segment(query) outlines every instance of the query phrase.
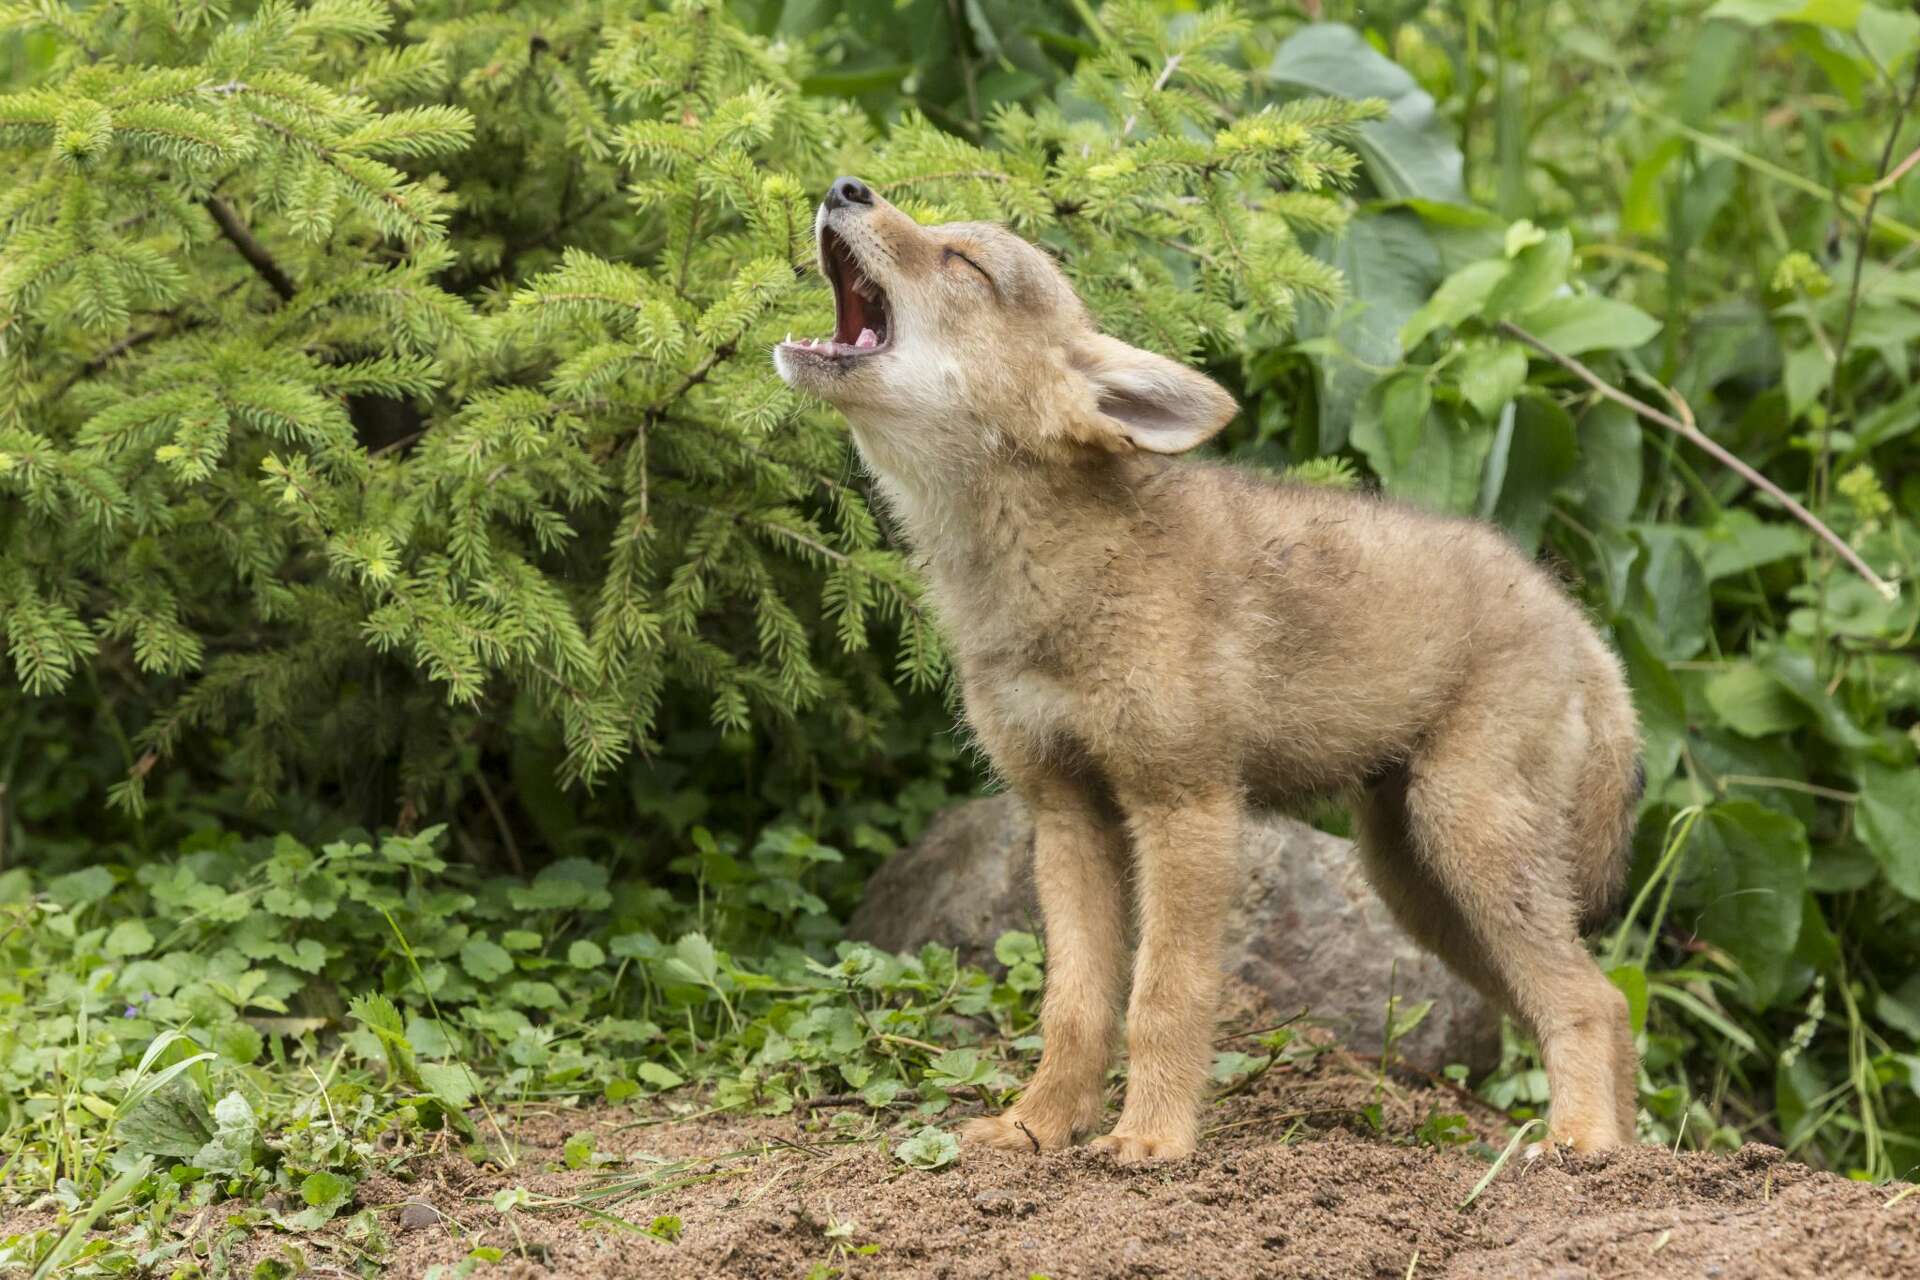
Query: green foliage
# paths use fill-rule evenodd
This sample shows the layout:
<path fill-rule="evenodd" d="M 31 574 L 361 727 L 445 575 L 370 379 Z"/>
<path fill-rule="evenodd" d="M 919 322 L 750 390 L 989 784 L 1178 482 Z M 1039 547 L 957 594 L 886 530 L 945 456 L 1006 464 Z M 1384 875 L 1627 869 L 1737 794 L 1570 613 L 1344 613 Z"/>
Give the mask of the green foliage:
<path fill-rule="evenodd" d="M 1574 573 L 1624 655 L 1646 730 L 1647 787 L 1628 917 L 1602 948 L 1645 1033 L 1645 1118 L 1660 1141 L 1716 1145 L 1752 1134 L 1876 1178 L 1920 1164 L 1920 1021 L 1913 1012 L 1920 924 L 1914 851 L 1920 848 L 1915 573 L 1920 527 L 1911 433 L 1920 416 L 1909 358 L 1920 306 L 1912 260 L 1920 180 L 1889 176 L 1912 146 L 1919 20 L 1895 5 L 1717 5 L 1703 17 L 1682 7 L 1482 6 L 1443 22 L 1385 13 L 1365 36 L 1310 26 L 1282 42 L 1272 68 L 1281 79 L 1390 96 L 1402 121 L 1433 137 L 1432 109 L 1465 125 L 1460 185 L 1440 166 L 1422 174 L 1382 152 L 1391 137 L 1363 135 L 1360 189 L 1378 194 L 1322 254 L 1348 268 L 1351 302 L 1304 318 L 1305 343 L 1248 358 L 1254 432 L 1234 441 L 1241 457 L 1305 468 L 1357 457 L 1388 493 L 1422 505 L 1489 518 Z M 1604 380 L 1700 428 L 1795 495 L 1901 591 L 1887 600 L 1768 499 L 1536 353 L 1508 325 L 1590 365 Z M 1501 1105 L 1531 1109 L 1546 1098 L 1530 1049 L 1517 1041 L 1486 1094 Z M 1418 83 L 1395 79 L 1380 51 L 1390 51 Z"/>
<path fill-rule="evenodd" d="M 1100 317 L 1125 336 L 1180 356 L 1281 336 L 1300 299 L 1337 296 L 1340 277 L 1299 245 L 1295 230 L 1336 226 L 1356 160 L 1339 142 L 1378 105 L 1312 99 L 1261 108 L 1225 49 L 1250 29 L 1230 8 L 1170 25 L 1148 4 L 1117 5 L 1055 102 L 1001 103 L 970 140 L 907 110 L 879 140 L 861 111 L 806 91 L 815 64 L 802 46 L 755 36 L 716 3 L 417 7 L 404 22 L 376 0 L 341 0 L 222 16 L 192 5 L 5 8 L 4 27 L 52 37 L 52 57 L 0 106 L 9 177 L 0 189 L 0 493 L 0 621 L 19 688 L 31 698 L 73 691 L 83 670 L 125 708 L 132 757 L 113 799 L 138 814 L 153 780 L 211 738 L 230 743 L 250 802 L 264 805 L 335 781 L 434 816 L 472 785 L 461 755 L 509 750 L 506 712 L 555 751 L 562 781 L 607 782 L 632 754 L 668 751 L 667 729 L 698 716 L 726 733 L 776 736 L 790 755 L 875 744 L 900 703 L 891 676 L 928 688 L 944 668 L 913 578 L 846 475 L 847 444 L 836 416 L 795 399 L 761 355 L 782 334 L 826 327 L 827 299 L 812 270 L 812 209 L 831 173 L 856 166 L 917 216 L 996 216 L 1057 245 Z M 970 35 L 1007 56 L 983 10 Z"/>
<path fill-rule="evenodd" d="M 512 1159 L 493 1117 L 506 1102 L 585 1095 L 611 1102 L 784 1114 L 817 1095 L 853 1093 L 884 1122 L 911 1123 L 898 1150 L 918 1168 L 952 1161 L 952 1138 L 932 1126 L 961 1098 L 1006 1097 L 1015 1080 L 1002 1055 L 1032 1052 L 1032 985 L 1001 982 L 934 945 L 909 958 L 839 941 L 810 881 L 841 855 L 791 830 L 770 830 L 752 859 L 776 870 L 763 881 L 717 841 L 703 838 L 698 899 L 688 900 L 581 860 L 560 861 L 531 878 L 489 878 L 441 859 L 439 829 L 411 837 L 338 841 L 315 852 L 286 837 L 258 842 L 207 832 L 176 853 L 132 868 L 98 866 L 44 879 L 18 869 L 0 878 L 0 1084 L 7 1101 L 8 1185 L 85 1200 L 110 1172 L 144 1158 L 153 1167 L 136 1196 L 155 1221 L 229 1197 L 285 1202 L 269 1219 L 288 1232 L 310 1231 L 350 1208 L 355 1182 L 400 1160 L 399 1145 L 445 1129 L 489 1159 Z M 0 1263 L 34 1255 L 52 1238 L 36 1235 L 0 1243 Z M 352 1221 L 347 1237 L 376 1247 L 376 1218 Z M 567 1143 L 570 1168 L 596 1164 L 592 1143 Z M 1009 935 L 1002 948 L 1035 955 L 1031 936 Z"/>
<path fill-rule="evenodd" d="M 451 1130 L 477 1150 L 500 1140 L 470 1103 L 573 1095 L 778 1112 L 823 1094 L 854 1095 L 892 1127 L 902 1164 L 931 1171 L 954 1158 L 942 1114 L 1019 1076 L 1043 952 L 1030 934 L 1001 938 L 997 981 L 935 949 L 896 959 L 838 940 L 864 871 L 966 783 L 938 696 L 942 665 L 911 575 L 870 510 L 834 416 L 791 399 L 760 356 L 778 336 L 824 329 L 830 304 L 810 270 L 813 195 L 834 172 L 859 172 L 920 218 L 994 217 L 1049 245 L 1112 332 L 1211 367 L 1246 405 L 1225 447 L 1240 462 L 1495 521 L 1568 574 L 1624 655 L 1646 730 L 1647 785 L 1625 918 L 1599 945 L 1642 1038 L 1645 1136 L 1706 1147 L 1758 1136 L 1864 1177 L 1909 1172 L 1920 1159 L 1920 613 L 1909 583 L 1920 539 L 1913 342 L 1920 333 L 1920 168 L 1909 168 L 1920 19 L 1895 4 L 1324 6 L 1316 24 L 1213 7 L 885 3 L 382 5 L 0 4 L 0 152 L 0 618 L 14 685 L 0 693 L 0 846 L 30 860 L 0 879 L 0 1054 L 15 1175 L 82 1221 L 89 1199 L 130 1221 L 275 1192 L 286 1224 L 351 1212 L 350 1185 L 381 1168 L 385 1138 Z M 1777 506 L 1526 346 L 1515 325 L 1719 441 L 1800 499 L 1902 592 L 1886 600 Z M 1535 1049 L 1509 1029 L 1504 1063 L 1480 1093 L 1525 1120 L 1547 1100 Z M 1317 1049 L 1284 1030 L 1216 1059 L 1227 1092 Z M 85 1227 L 0 1244 L 48 1271 L 80 1249 Z M 439 833 L 339 838 L 341 829 L 444 819 L 463 859 L 449 867 Z M 1435 1113 L 1417 1139 L 1458 1144 L 1460 1117 Z M 278 804 L 264 840 L 236 796 Z M 133 822 L 96 818 L 107 778 Z M 374 1248 L 379 1225 L 357 1214 L 345 1237 Z M 1423 1011 L 1388 1009 L 1389 1043 Z"/>

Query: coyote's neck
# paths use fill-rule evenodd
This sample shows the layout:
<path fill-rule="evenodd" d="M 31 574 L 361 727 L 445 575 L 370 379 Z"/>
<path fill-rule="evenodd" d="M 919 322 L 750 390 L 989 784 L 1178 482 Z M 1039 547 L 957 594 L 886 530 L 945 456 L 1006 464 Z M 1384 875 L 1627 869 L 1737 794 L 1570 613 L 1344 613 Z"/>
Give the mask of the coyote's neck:
<path fill-rule="evenodd" d="M 919 461 L 883 459 L 861 441 L 862 451 L 877 479 L 880 492 L 926 575 L 936 611 L 950 644 L 965 652 L 1019 645 L 1028 632 L 1046 629 L 1070 607 L 1070 596 L 1087 589 L 1098 568 L 1086 549 L 1109 539 L 1107 527 L 1120 512 L 1105 484 L 1031 459 Z"/>

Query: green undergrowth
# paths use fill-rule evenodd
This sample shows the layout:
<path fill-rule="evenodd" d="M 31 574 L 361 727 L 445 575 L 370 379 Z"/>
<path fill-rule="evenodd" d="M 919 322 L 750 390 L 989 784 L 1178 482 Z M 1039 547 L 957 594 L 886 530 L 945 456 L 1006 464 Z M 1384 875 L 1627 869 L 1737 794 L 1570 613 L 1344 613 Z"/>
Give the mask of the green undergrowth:
<path fill-rule="evenodd" d="M 998 945 L 1004 973 L 963 966 L 942 946 L 899 957 L 843 939 L 815 885 L 844 855 L 792 827 L 774 827 L 747 848 L 698 828 L 676 870 L 692 887 L 678 894 L 579 859 L 556 862 L 531 877 L 486 876 L 441 858 L 442 831 L 339 840 L 313 850 L 288 837 L 250 841 L 210 832 L 138 865 L 98 865 L 43 879 L 20 867 L 0 877 L 0 1085 L 5 1098 L 5 1198 L 81 1217 L 124 1180 L 121 1235 L 87 1245 L 114 1254 L 93 1270 L 194 1274 L 209 1261 L 170 1254 L 164 1225 L 182 1205 L 281 1203 L 288 1230 L 314 1229 L 350 1204 L 355 1180 L 439 1134 L 485 1161 L 513 1164 L 512 1104 L 568 1098 L 781 1115 L 801 1099 L 847 1094 L 909 1139 L 961 1097 L 1012 1086 L 1007 1058 L 1031 1052 L 1040 951 L 1031 935 L 1007 934 Z M 45 1230 L 0 1242 L 0 1266 L 28 1263 L 40 1274 L 84 1274 L 77 1256 L 43 1267 L 60 1234 Z M 942 1134 L 919 1163 L 941 1163 Z"/>
<path fill-rule="evenodd" d="M 444 832 L 343 838 L 313 849 L 290 837 L 247 840 L 209 828 L 166 854 L 48 874 L 19 867 L 0 875 L 0 1093 L 5 1099 L 0 1214 L 31 1213 L 0 1239 L 0 1275 L 228 1275 L 241 1243 L 268 1232 L 280 1243 L 250 1274 L 270 1280 L 309 1268 L 322 1231 L 329 1256 L 376 1275 L 394 1223 L 359 1187 L 432 1151 L 459 1150 L 509 1184 L 493 1205 L 503 1215 L 561 1212 L 672 1244 L 678 1223 L 642 1212 L 645 1201 L 699 1178 L 688 1161 L 636 1162 L 605 1155 L 586 1131 L 566 1143 L 560 1165 L 604 1176 L 563 1200 L 526 1191 L 524 1175 L 555 1162 L 528 1155 L 516 1130 L 527 1106 L 629 1107 L 639 1123 L 723 1113 L 821 1118 L 820 1143 L 881 1142 L 904 1172 L 937 1172 L 960 1158 L 954 1123 L 972 1109 L 1004 1107 L 1037 1058 L 1042 947 L 1031 933 L 1003 933 L 988 971 L 935 944 L 901 956 L 846 940 L 823 890 L 846 856 L 790 825 L 770 827 L 749 845 L 695 827 L 665 886 L 579 859 L 558 860 L 531 877 L 489 875 L 443 858 Z M 1306 1070 L 1334 1045 L 1285 1025 L 1223 1036 L 1213 1071 L 1222 1101 L 1248 1091 L 1272 1070 Z M 1448 1111 L 1396 1139 L 1449 1148 L 1473 1141 L 1464 1118 Z M 1350 1121 L 1391 1137 L 1382 1104 L 1394 1086 L 1383 1066 L 1371 1103 L 1353 1108 Z M 1418 1024 L 1431 1002 L 1391 1008 L 1385 1025 L 1390 1044 Z M 508 1255 L 477 1245 L 466 1272 Z M 212 1213 L 218 1231 L 187 1230 Z"/>

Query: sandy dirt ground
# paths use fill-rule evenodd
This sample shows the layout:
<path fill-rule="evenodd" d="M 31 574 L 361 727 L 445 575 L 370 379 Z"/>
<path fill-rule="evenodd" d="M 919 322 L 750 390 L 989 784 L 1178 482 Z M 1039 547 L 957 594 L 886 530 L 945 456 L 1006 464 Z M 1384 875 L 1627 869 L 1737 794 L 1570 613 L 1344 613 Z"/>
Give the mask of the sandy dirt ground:
<path fill-rule="evenodd" d="M 875 1138 L 882 1126 L 864 1111 L 828 1107 L 777 1117 L 650 1115 L 630 1109 L 522 1108 L 503 1116 L 520 1147 L 514 1168 L 477 1165 L 458 1153 L 424 1153 L 359 1185 L 359 1201 L 383 1223 L 382 1275 L 415 1277 L 490 1245 L 506 1255 L 473 1273 L 528 1280 L 556 1277 L 1130 1277 L 1501 1277 L 1566 1280 L 1594 1277 L 1892 1277 L 1920 1275 L 1920 1196 L 1817 1172 L 1761 1145 L 1730 1154 L 1675 1154 L 1649 1146 L 1592 1158 L 1546 1149 L 1516 1154 L 1469 1207 L 1460 1207 L 1491 1167 L 1484 1153 L 1416 1144 L 1411 1135 L 1432 1111 L 1467 1113 L 1480 1138 L 1505 1145 L 1499 1117 L 1436 1084 L 1380 1080 L 1363 1064 L 1326 1061 L 1307 1072 L 1277 1073 L 1214 1106 L 1211 1132 L 1197 1157 L 1154 1167 L 1123 1167 L 1083 1149 L 1043 1156 L 972 1151 L 935 1173 L 910 1170 Z M 320 1235 L 293 1242 L 313 1275 L 353 1275 L 369 1260 L 357 1247 Z M 262 1228 L 229 1244 L 231 1275 L 247 1276 L 262 1259 L 290 1257 L 287 1236 Z M 600 1166 L 568 1171 L 561 1151 L 568 1136 L 590 1132 Z M 530 1204 L 501 1213 L 492 1198 L 505 1188 L 525 1188 Z M 639 1230 L 664 1214 L 680 1219 L 673 1242 Z M 1379 1128 L 1355 1111 L 1380 1102 Z"/>

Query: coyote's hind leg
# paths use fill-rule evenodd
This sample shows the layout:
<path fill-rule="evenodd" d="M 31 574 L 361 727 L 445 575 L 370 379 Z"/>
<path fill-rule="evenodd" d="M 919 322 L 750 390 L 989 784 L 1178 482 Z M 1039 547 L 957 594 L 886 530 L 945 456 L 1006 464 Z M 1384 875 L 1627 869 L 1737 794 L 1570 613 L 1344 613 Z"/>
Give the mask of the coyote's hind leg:
<path fill-rule="evenodd" d="M 1512 734 L 1513 718 L 1488 715 L 1434 736 L 1407 768 L 1404 814 L 1408 853 L 1446 900 L 1437 919 L 1453 921 L 1451 942 L 1435 948 L 1467 978 L 1502 1000 L 1539 1040 L 1551 1095 L 1550 1125 L 1555 1136 L 1584 1152 L 1630 1142 L 1634 1131 L 1636 1066 L 1627 1003 L 1587 952 L 1578 932 L 1581 907 L 1571 876 L 1567 797 L 1559 793 L 1551 761 Z"/>

